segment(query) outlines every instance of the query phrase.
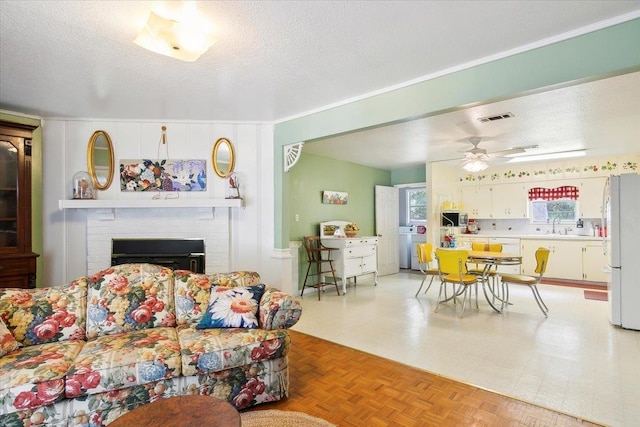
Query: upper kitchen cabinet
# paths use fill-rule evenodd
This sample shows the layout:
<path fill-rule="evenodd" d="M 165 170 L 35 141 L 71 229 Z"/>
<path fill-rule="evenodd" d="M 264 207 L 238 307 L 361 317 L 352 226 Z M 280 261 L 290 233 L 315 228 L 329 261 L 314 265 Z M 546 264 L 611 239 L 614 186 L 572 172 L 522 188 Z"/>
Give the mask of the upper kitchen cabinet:
<path fill-rule="evenodd" d="M 461 187 L 461 198 L 464 209 L 469 215 L 472 218 L 480 219 L 491 218 L 491 206 L 492 192 L 490 186 L 481 186 L 473 185 L 475 186 Z"/>
<path fill-rule="evenodd" d="M 36 285 L 36 259 L 38 255 L 32 252 L 31 222 L 31 156 L 32 142 L 31 138 L 34 127 L 30 126 L 0 121 L 0 281 L 3 287 L 32 288 Z"/>
<path fill-rule="evenodd" d="M 497 219 L 520 219 L 527 218 L 528 186 L 522 183 L 510 183 L 506 184 L 496 185 L 492 186 L 492 218 Z"/>
<path fill-rule="evenodd" d="M 506 184 L 496 184 L 489 186 L 473 186 L 461 188 L 461 199 L 465 209 L 471 218 L 482 219 L 518 219 L 527 218 L 527 193 L 528 187 L 523 183 L 510 183 Z"/>
<path fill-rule="evenodd" d="M 588 178 L 580 180 L 579 201 L 580 218 L 598 218 L 602 217 L 603 193 L 607 177 L 595 177 L 593 178 Z"/>

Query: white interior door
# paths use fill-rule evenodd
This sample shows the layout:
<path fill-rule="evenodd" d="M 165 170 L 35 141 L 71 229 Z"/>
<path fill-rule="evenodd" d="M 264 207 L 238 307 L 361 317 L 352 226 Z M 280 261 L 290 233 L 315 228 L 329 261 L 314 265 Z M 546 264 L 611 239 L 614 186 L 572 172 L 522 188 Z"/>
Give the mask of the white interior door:
<path fill-rule="evenodd" d="M 399 255 L 398 251 L 399 237 L 399 188 L 383 186 L 375 186 L 375 211 L 376 233 L 378 237 L 378 275 L 385 275 L 394 274 L 399 272 Z"/>

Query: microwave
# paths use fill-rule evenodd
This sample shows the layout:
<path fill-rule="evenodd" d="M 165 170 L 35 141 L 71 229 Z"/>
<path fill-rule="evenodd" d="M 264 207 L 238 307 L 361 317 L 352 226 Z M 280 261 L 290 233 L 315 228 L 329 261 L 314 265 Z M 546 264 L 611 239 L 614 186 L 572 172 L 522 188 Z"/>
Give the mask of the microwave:
<path fill-rule="evenodd" d="M 468 223 L 468 214 L 464 212 L 456 211 L 446 211 L 441 213 L 441 225 L 444 227 L 467 227 Z"/>

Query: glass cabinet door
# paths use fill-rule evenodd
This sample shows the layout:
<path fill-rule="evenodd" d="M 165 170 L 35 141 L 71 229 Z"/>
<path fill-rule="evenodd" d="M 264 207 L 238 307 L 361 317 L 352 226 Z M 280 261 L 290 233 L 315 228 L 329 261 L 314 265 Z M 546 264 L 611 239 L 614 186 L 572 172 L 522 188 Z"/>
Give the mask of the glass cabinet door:
<path fill-rule="evenodd" d="M 18 243 L 17 231 L 18 227 L 18 178 L 19 156 L 19 148 L 10 141 L 4 140 L 0 140 L 0 248 L 16 247 Z"/>

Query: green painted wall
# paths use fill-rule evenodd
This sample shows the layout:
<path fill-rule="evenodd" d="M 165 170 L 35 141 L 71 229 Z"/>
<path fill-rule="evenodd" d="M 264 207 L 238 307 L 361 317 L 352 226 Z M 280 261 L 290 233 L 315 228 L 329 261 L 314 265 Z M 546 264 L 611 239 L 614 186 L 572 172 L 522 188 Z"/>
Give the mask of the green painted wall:
<path fill-rule="evenodd" d="M 37 278 L 36 287 L 42 287 L 43 257 L 43 239 L 42 202 L 42 129 L 40 120 L 11 114 L 0 113 L 0 120 L 2 120 L 34 126 L 39 126 L 34 131 L 32 135 L 32 251 L 41 255 L 37 260 Z"/>
<path fill-rule="evenodd" d="M 355 222 L 360 229 L 359 235 L 373 235 L 375 231 L 375 185 L 391 185 L 391 173 L 386 170 L 367 167 L 348 162 L 337 161 L 303 152 L 296 166 L 286 174 L 290 184 L 290 188 L 288 201 L 290 222 L 288 227 L 292 241 L 301 241 L 305 235 L 319 235 L 319 223 L 331 220 L 349 220 Z M 348 204 L 342 205 L 322 204 L 322 190 L 348 192 Z M 301 246 L 299 253 L 298 273 L 299 279 L 299 288 L 301 288 L 305 277 L 307 265 L 306 254 Z M 295 220 L 297 213 L 299 220 Z"/>
<path fill-rule="evenodd" d="M 310 154 L 303 153 L 297 164 L 289 173 L 290 188 L 289 195 L 289 214 L 290 220 L 289 227 L 291 240 L 301 240 L 304 235 L 319 235 L 319 223 L 331 220 L 350 220 L 356 222 L 361 230 L 359 234 L 364 235 L 373 235 L 375 230 L 375 214 L 374 210 L 375 192 L 375 185 L 391 185 L 391 173 L 385 170 L 367 167 L 348 162 L 344 162 Z M 344 205 L 322 204 L 322 190 L 334 190 L 348 193 L 348 203 Z M 299 221 L 295 221 L 295 214 L 299 214 Z"/>
<path fill-rule="evenodd" d="M 290 186 L 289 173 L 283 173 L 283 146 L 289 144 L 396 122 L 435 115 L 474 104 L 492 102 L 529 93 L 640 70 L 640 51 L 637 47 L 640 36 L 640 19 L 635 19 L 624 23 L 460 71 L 351 103 L 277 124 L 274 130 L 275 172 L 274 176 L 275 210 L 275 245 L 279 248 L 287 248 L 290 235 L 289 200 Z"/>
<path fill-rule="evenodd" d="M 424 165 L 416 168 L 408 169 L 399 169 L 391 171 L 391 185 L 408 184 L 417 183 L 421 183 L 426 181 L 426 169 Z"/>

